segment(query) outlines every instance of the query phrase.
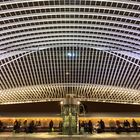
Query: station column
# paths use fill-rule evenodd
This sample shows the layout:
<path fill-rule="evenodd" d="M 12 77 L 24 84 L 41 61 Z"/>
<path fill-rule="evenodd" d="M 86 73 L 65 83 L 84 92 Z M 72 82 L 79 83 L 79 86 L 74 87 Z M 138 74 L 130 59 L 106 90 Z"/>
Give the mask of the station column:
<path fill-rule="evenodd" d="M 72 94 L 68 94 L 61 105 L 62 105 L 61 108 L 61 113 L 63 120 L 63 124 L 62 133 L 65 134 L 69 135 L 78 134 L 79 132 L 79 106 L 80 102 L 76 99 L 74 97 Z"/>

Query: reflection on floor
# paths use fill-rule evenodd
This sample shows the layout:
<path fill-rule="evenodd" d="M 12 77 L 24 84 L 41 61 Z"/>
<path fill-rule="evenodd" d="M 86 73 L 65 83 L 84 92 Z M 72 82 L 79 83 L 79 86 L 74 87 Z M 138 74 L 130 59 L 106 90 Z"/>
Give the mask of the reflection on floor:
<path fill-rule="evenodd" d="M 87 134 L 83 135 L 74 135 L 70 136 L 64 135 L 60 135 L 57 133 L 37 133 L 29 134 L 21 133 L 17 134 L 13 133 L 0 133 L 0 140 L 36 140 L 34 139 L 39 140 L 47 139 L 50 140 L 64 140 L 62 139 L 71 140 L 82 140 L 80 139 L 84 138 L 84 140 L 90 140 L 94 138 L 94 140 L 104 139 L 105 140 L 118 140 L 116 139 L 123 140 L 140 140 L 140 133 L 123 133 L 119 134 L 113 133 L 108 133 L 96 134 L 96 133 L 91 135 Z"/>

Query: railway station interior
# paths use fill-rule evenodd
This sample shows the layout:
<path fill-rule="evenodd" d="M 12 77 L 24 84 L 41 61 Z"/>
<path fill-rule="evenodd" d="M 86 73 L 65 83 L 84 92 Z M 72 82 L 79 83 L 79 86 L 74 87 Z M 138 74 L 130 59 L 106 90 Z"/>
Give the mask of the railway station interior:
<path fill-rule="evenodd" d="M 140 140 L 140 0 L 0 0 L 0 140 L 72 140 L 77 140 L 81 139 L 88 140 Z"/>

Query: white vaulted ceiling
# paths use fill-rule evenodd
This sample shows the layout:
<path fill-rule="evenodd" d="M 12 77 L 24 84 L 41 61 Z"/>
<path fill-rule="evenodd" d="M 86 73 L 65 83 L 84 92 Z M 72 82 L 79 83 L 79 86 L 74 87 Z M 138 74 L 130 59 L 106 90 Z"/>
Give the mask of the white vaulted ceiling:
<path fill-rule="evenodd" d="M 39 102 L 43 101 L 60 100 L 65 97 L 67 93 L 73 93 L 78 100 L 87 101 L 107 102 L 116 103 L 140 104 L 140 2 L 137 0 L 4 0 L 0 2 L 0 85 L 0 104 L 17 103 Z"/>

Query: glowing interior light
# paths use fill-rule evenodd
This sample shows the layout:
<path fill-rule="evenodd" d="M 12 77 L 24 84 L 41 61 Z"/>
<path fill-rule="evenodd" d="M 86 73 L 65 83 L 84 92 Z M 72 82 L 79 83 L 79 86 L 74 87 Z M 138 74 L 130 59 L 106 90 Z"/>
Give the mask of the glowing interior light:
<path fill-rule="evenodd" d="M 73 57 L 75 56 L 75 53 L 73 53 L 70 52 L 66 54 L 68 55 L 66 56 Z"/>
<path fill-rule="evenodd" d="M 80 101 L 78 101 L 77 104 L 80 105 Z"/>
<path fill-rule="evenodd" d="M 61 101 L 60 104 L 63 105 L 63 101 Z"/>
<path fill-rule="evenodd" d="M 69 72 L 66 72 L 66 75 L 69 75 Z"/>

